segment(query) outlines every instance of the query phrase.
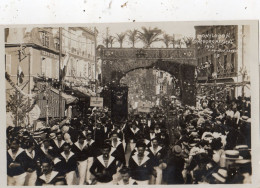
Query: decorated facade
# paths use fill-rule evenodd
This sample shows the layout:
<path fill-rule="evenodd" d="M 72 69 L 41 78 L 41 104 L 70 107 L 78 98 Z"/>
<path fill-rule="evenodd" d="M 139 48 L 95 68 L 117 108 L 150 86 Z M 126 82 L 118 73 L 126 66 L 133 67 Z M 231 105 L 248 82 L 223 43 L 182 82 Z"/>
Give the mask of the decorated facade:
<path fill-rule="evenodd" d="M 217 94 L 218 99 L 224 98 L 228 96 L 232 98 L 240 96 L 250 96 L 249 87 L 250 80 L 249 73 L 250 70 L 249 63 L 246 58 L 249 51 L 248 47 L 250 42 L 249 33 L 249 26 L 239 25 L 223 25 L 219 26 L 195 26 L 196 34 L 196 38 L 194 41 L 196 48 L 198 64 L 198 68 L 196 69 L 198 85 L 197 90 L 198 94 L 203 96 L 204 95 L 212 97 Z"/>
<path fill-rule="evenodd" d="M 160 70 L 165 71 L 177 78 L 178 78 L 178 84 L 181 90 L 180 95 L 181 100 L 186 104 L 195 105 L 195 94 L 194 90 L 195 82 L 195 68 L 197 64 L 196 56 L 194 48 L 163 49 L 151 48 L 144 49 L 136 48 L 102 48 L 100 51 L 102 63 L 102 80 L 103 84 L 111 82 L 119 83 L 120 79 L 129 72 L 138 69 L 146 68 L 151 68 Z"/>

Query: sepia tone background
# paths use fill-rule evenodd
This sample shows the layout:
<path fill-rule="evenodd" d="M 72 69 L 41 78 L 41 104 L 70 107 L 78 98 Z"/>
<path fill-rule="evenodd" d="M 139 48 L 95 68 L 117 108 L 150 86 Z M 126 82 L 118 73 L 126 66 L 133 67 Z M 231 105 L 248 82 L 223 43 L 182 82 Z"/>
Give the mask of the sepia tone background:
<path fill-rule="evenodd" d="M 112 9 L 108 9 L 108 3 L 103 4 L 101 9 L 105 15 L 111 15 L 101 20 L 106 22 L 127 21 L 151 21 L 174 20 L 187 20 L 191 18 L 198 20 L 212 19 L 217 20 L 223 19 L 227 20 L 238 19 L 251 19 L 256 17 L 252 16 L 259 6 L 257 3 L 243 4 L 245 2 L 239 1 L 235 1 L 239 11 L 246 10 L 246 12 L 242 14 L 240 12 L 230 15 L 230 9 L 225 9 L 219 1 L 219 5 L 213 4 L 207 6 L 205 2 L 201 4 L 205 11 L 198 11 L 190 12 L 190 14 L 184 15 L 177 11 L 176 14 L 169 14 L 173 11 L 166 11 L 168 3 L 162 7 L 157 5 L 161 4 L 159 3 L 153 6 L 161 10 L 156 12 L 153 14 L 146 14 L 151 11 L 147 8 L 150 6 L 143 6 L 143 2 L 139 4 L 139 10 L 143 10 L 133 14 L 134 11 L 132 3 L 130 8 L 127 8 L 128 14 L 123 16 L 121 8 L 116 8 L 115 9 L 116 4 L 119 7 L 121 3 L 116 3 L 112 4 Z M 253 25 L 251 32 L 253 37 L 251 39 L 252 45 L 248 53 L 250 54 L 249 59 L 252 69 L 251 75 L 252 101 L 253 105 L 252 112 L 253 119 L 252 120 L 253 127 L 252 131 L 253 149 L 253 185 L 250 187 L 255 187 L 259 185 L 260 181 L 258 177 L 259 173 L 258 169 L 260 156 L 258 152 L 260 148 L 259 141 L 259 76 L 258 68 L 259 70 L 258 61 L 258 29 L 259 25 Z M 10 24 L 17 23 L 15 24 L 36 23 L 80 23 L 87 22 L 85 17 L 78 12 L 74 13 L 72 17 L 62 15 L 57 19 L 49 19 L 55 17 L 54 14 L 42 14 L 45 18 L 36 20 L 32 18 L 27 20 L 29 13 L 23 12 L 16 17 L 16 23 L 14 18 L 9 13 L 8 17 L 13 19 L 3 21 L 4 24 Z M 93 22 L 99 22 L 99 14 L 95 14 L 96 9 L 94 7 L 89 14 L 88 20 L 93 20 Z M 188 6 L 184 5 L 182 10 L 186 9 L 190 9 L 194 10 L 194 3 L 192 3 Z M 5 109 L 1 107 L 1 119 L 5 120 Z M 1 131 L 1 136 L 2 140 L 1 143 L 5 143 L 5 135 L 4 131 Z M 4 44 L 4 33 L 2 27 L 1 32 L 1 43 Z M 5 168 L 1 168 L 1 177 L 5 177 L 6 175 Z M 65 10 L 71 10 L 80 7 L 70 6 L 66 6 Z M 114 16 L 110 13 L 118 11 L 118 15 L 122 15 L 121 20 L 120 20 L 119 16 Z M 5 106 L 5 97 L 1 97 L 1 106 Z M 1 184 L 6 186 L 6 179 L 3 178 Z M 5 86 L 4 79 L 1 79 L 1 85 Z M 181 5 L 177 0 L 177 4 L 172 6 L 177 7 Z M 37 5 L 39 10 L 43 11 L 41 5 Z M 4 55 L 4 47 L 1 45 L 1 51 Z M 1 75 L 4 75 L 4 68 L 1 68 Z M 5 144 L 1 146 L 1 151 L 4 151 Z M 212 11 L 214 7 L 218 7 L 218 10 Z M 222 16 L 220 17 L 216 17 L 216 12 Z M 224 7 L 229 7 L 228 5 L 234 5 L 234 2 L 229 4 Z M 1 152 L 3 158 L 5 158 L 5 153 Z M 56 4 L 56 11 L 59 12 L 58 6 Z M 231 22 L 232 24 L 239 23 L 244 23 L 242 22 Z M 4 56 L 1 56 L 2 63 L 4 61 Z M 29 8 L 28 2 L 25 7 Z M 177 13 L 184 16 L 181 18 Z M 24 17 L 20 16 L 24 13 Z M 213 22 L 208 22 L 206 23 L 210 24 Z M 2 96 L 5 95 L 3 91 Z M 211 16 L 208 15 L 212 12 Z M 55 10 L 55 6 L 54 8 L 51 10 Z M 8 11 L 8 7 L 7 9 L 4 11 Z M 82 18 L 80 19 L 76 20 L 80 17 Z"/>

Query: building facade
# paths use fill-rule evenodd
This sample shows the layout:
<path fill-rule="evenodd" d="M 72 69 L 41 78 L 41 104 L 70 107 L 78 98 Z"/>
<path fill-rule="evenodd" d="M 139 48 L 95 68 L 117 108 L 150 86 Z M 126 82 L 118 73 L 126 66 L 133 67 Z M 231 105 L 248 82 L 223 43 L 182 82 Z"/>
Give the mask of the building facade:
<path fill-rule="evenodd" d="M 18 85 L 26 93 L 31 94 L 36 85 L 38 78 L 44 78 L 44 81 L 53 87 L 53 83 L 58 82 L 59 78 L 59 62 L 60 40 L 59 28 L 46 27 L 42 28 L 37 27 L 31 28 L 9 28 L 5 29 L 5 65 L 6 71 L 9 75 L 12 82 Z M 93 29 L 80 27 L 64 27 L 61 29 L 62 43 L 62 63 L 67 55 L 69 56 L 67 65 L 66 66 L 66 73 L 64 78 L 63 78 L 65 85 L 81 87 L 94 91 L 95 87 L 95 75 L 96 77 L 95 69 L 95 33 Z M 6 85 L 6 93 L 7 101 L 13 87 L 7 82 Z M 22 71 L 23 77 L 19 76 Z"/>
<path fill-rule="evenodd" d="M 246 58 L 248 51 L 248 47 L 250 42 L 249 35 L 250 26 L 240 25 L 222 25 L 218 26 L 195 26 L 196 34 L 196 39 L 195 39 L 197 58 L 198 62 L 197 77 L 198 83 L 205 84 L 215 83 L 220 84 L 224 84 L 229 87 L 225 91 L 231 98 L 241 96 L 243 87 L 238 87 L 244 82 L 249 82 L 250 79 L 249 74 L 250 68 L 249 66 L 250 62 L 247 62 Z M 249 90 L 245 89 L 243 95 L 250 96 Z M 247 74 L 244 74 L 246 70 Z M 218 90 L 214 92 L 219 92 Z M 221 87 L 218 88 L 221 90 Z M 214 86 L 213 84 L 210 85 Z"/>
<path fill-rule="evenodd" d="M 24 81 L 29 80 L 29 75 L 31 78 L 31 83 L 30 88 L 33 88 L 33 77 L 41 76 L 53 79 L 59 79 L 59 28 L 8 28 L 6 31 L 6 35 L 5 39 L 6 45 L 5 52 L 6 50 L 6 70 L 11 76 L 14 82 L 17 83 L 17 79 L 18 62 L 24 74 Z M 95 31 L 88 28 L 76 27 L 74 28 L 62 28 L 62 53 L 63 59 L 66 53 L 68 53 L 70 58 L 67 67 L 67 72 L 64 80 L 71 82 L 79 82 L 87 86 L 91 81 L 95 81 Z M 21 51 L 21 56 L 19 61 L 19 51 Z M 26 91 L 30 92 L 28 87 Z"/>

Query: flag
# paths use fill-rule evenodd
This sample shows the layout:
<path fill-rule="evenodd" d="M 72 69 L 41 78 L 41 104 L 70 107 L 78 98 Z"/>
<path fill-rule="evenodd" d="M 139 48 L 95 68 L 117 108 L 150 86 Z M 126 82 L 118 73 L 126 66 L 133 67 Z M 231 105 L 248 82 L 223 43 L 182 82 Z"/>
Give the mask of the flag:
<path fill-rule="evenodd" d="M 23 83 L 24 74 L 22 69 L 20 65 L 19 64 L 17 76 L 19 85 L 20 84 Z"/>
<path fill-rule="evenodd" d="M 68 62 L 69 62 L 70 57 L 67 51 L 64 59 L 62 63 L 61 64 L 61 77 L 63 80 L 66 75 Z"/>

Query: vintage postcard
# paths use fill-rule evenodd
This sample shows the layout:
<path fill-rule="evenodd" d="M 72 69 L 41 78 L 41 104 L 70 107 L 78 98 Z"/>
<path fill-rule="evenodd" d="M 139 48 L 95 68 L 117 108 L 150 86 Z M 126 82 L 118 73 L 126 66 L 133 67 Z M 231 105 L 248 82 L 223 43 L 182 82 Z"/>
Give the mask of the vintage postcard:
<path fill-rule="evenodd" d="M 6 120 L 3 124 L 5 134 L 6 178 L 7 186 L 84 185 L 171 185 L 208 184 L 252 184 L 254 173 L 258 173 L 257 166 L 259 156 L 257 151 L 259 139 L 258 116 L 258 98 L 253 91 L 259 81 L 258 64 L 258 21 L 251 21 L 185 22 L 150 22 L 82 24 L 77 25 L 29 25 L 5 27 L 3 32 L 5 83 Z"/>

